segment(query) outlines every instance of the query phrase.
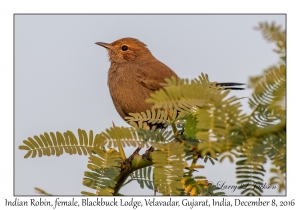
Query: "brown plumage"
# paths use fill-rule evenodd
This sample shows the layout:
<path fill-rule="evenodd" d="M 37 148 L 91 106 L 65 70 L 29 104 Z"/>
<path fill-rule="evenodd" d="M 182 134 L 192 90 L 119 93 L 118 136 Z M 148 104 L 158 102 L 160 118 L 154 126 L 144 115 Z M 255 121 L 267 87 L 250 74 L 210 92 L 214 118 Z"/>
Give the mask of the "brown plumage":
<path fill-rule="evenodd" d="M 97 42 L 96 44 L 106 48 L 108 51 L 109 58 L 111 65 L 108 72 L 108 87 L 115 107 L 120 115 L 124 119 L 130 113 L 140 113 L 151 109 L 151 104 L 145 102 L 146 99 L 149 98 L 150 94 L 161 88 L 163 83 L 165 83 L 165 78 L 169 78 L 172 76 L 178 77 L 176 73 L 163 63 L 156 59 L 151 53 L 144 43 L 134 38 L 123 38 L 109 44 L 101 42 Z M 224 83 L 226 86 L 239 85 L 239 83 Z"/>
<path fill-rule="evenodd" d="M 146 99 L 149 98 L 150 94 L 162 87 L 161 84 L 165 82 L 165 78 L 169 78 L 173 76 L 177 77 L 176 73 L 167 66 L 155 58 L 148 49 L 145 44 L 134 38 L 124 38 L 109 44 L 99 42 L 95 43 L 106 48 L 108 52 L 111 65 L 108 72 L 108 87 L 114 104 L 118 112 L 123 119 L 130 113 L 138 113 L 146 111 L 147 109 L 151 110 L 151 104 L 145 102 Z"/>

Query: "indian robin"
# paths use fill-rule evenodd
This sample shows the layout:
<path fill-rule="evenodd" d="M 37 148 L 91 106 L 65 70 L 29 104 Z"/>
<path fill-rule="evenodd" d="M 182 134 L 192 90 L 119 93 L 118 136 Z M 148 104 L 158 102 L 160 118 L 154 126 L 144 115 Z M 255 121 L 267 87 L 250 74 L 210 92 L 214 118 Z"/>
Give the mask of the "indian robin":
<path fill-rule="evenodd" d="M 162 84 L 165 83 L 165 78 L 169 78 L 172 76 L 178 78 L 176 73 L 166 65 L 154 57 L 144 43 L 134 38 L 123 38 L 110 43 L 96 42 L 96 44 L 102 46 L 108 50 L 109 59 L 111 64 L 108 73 L 108 87 L 115 107 L 120 115 L 123 119 L 131 113 L 139 113 L 144 112 L 147 110 L 151 110 L 151 104 L 145 102 L 147 98 L 149 98 L 151 93 L 162 88 Z M 239 85 L 243 85 L 240 83 L 217 83 L 220 85 L 226 86 Z M 242 88 L 238 88 L 230 87 L 227 89 L 244 89 Z"/>

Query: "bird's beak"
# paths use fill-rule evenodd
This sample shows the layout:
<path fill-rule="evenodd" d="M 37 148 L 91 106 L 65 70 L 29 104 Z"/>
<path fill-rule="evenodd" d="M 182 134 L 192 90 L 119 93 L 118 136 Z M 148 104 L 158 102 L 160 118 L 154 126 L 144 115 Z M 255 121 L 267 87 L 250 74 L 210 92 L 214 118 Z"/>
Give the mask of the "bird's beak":
<path fill-rule="evenodd" d="M 110 44 L 102 42 L 96 42 L 95 44 L 99 45 L 105 48 L 110 49 L 111 48 Z"/>

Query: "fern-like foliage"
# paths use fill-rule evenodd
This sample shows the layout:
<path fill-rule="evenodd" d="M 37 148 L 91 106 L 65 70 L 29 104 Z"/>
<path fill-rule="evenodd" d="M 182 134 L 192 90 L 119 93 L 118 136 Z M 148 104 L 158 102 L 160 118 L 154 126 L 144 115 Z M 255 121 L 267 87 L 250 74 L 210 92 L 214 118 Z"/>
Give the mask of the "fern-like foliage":
<path fill-rule="evenodd" d="M 264 164 L 270 159 L 272 166 L 271 171 L 274 175 L 270 180 L 270 185 L 276 185 L 279 192 L 285 189 L 286 161 L 286 110 L 285 106 L 286 88 L 285 43 L 286 39 L 285 31 L 275 24 L 261 23 L 257 29 L 262 31 L 265 38 L 269 41 L 276 42 L 277 47 L 276 51 L 281 57 L 281 63 L 268 69 L 260 76 L 251 78 L 248 86 L 254 90 L 249 102 L 252 112 L 249 116 L 242 112 L 242 106 L 238 97 L 228 97 L 229 91 L 215 83 L 209 81 L 208 76 L 202 73 L 198 78 L 192 80 L 172 78 L 167 79 L 164 88 L 153 93 L 147 101 L 153 104 L 153 109 L 140 113 L 132 113 L 125 119 L 134 127 L 112 127 L 94 136 L 91 130 L 88 136 L 84 130 L 78 130 L 79 141 L 72 132 L 68 131 L 63 134 L 59 132 L 30 137 L 18 148 L 27 151 L 26 157 L 47 156 L 54 155 L 58 156 L 64 153 L 90 155 L 88 167 L 90 171 L 85 172 L 83 184 L 95 190 L 95 192 L 81 192 L 85 195 L 117 195 L 121 187 L 135 180 L 139 183 L 141 188 L 154 189 L 164 195 L 224 195 L 216 186 L 208 183 L 206 177 L 193 175 L 197 168 L 204 168 L 196 162 L 202 159 L 211 162 L 228 159 L 232 162 L 236 162 L 237 183 L 243 195 L 260 195 L 264 192 L 261 187 L 265 173 Z M 126 158 L 122 147 L 138 147 L 135 153 Z M 138 151 L 143 147 L 149 148 L 144 155 L 139 155 Z M 165 126 L 164 128 L 152 126 L 158 123 Z"/>
<path fill-rule="evenodd" d="M 151 98 L 147 99 L 147 102 L 154 104 L 152 108 L 163 109 L 170 109 L 174 108 L 181 112 L 186 113 L 190 113 L 194 110 L 196 110 L 200 107 L 208 107 L 213 106 L 213 102 L 218 104 L 228 95 L 229 91 L 219 91 L 225 88 L 217 86 L 213 83 L 209 82 L 208 76 L 202 73 L 200 77 L 191 81 L 184 79 L 176 79 L 173 77 L 170 79 L 166 79 L 166 85 L 164 89 L 151 94 Z"/>
<path fill-rule="evenodd" d="M 146 129 L 147 128 L 149 124 L 165 124 L 165 128 L 166 127 L 170 124 L 171 120 L 171 119 L 175 119 L 177 116 L 177 110 L 173 109 L 172 111 L 172 109 L 166 110 L 168 109 L 162 110 L 159 109 L 157 110 L 152 109 L 151 111 L 149 110 L 145 111 L 147 112 L 137 113 L 130 113 L 128 117 L 125 117 L 129 124 L 136 128 L 142 128 Z"/>
<path fill-rule="evenodd" d="M 262 22 L 258 24 L 260 25 L 254 28 L 257 30 L 263 31 L 262 32 L 262 33 L 265 39 L 270 42 L 275 42 L 277 47 L 278 48 L 273 50 L 278 53 L 281 57 L 282 61 L 286 62 L 286 30 L 281 28 L 281 26 L 280 25 L 276 25 L 275 22 L 270 23 L 266 22 Z"/>
<path fill-rule="evenodd" d="M 248 86 L 254 89 L 252 96 L 248 102 L 253 111 L 249 117 L 249 121 L 244 126 L 240 133 L 243 133 L 242 137 L 244 144 L 240 146 L 237 150 L 244 159 L 237 163 L 238 183 L 247 183 L 251 182 L 255 187 L 251 187 L 242 191 L 243 194 L 252 195 L 260 195 L 263 191 L 258 187 L 262 185 L 262 178 L 256 175 L 263 176 L 265 172 L 262 165 L 266 162 L 266 158 L 270 159 L 273 166 L 270 171 L 277 174 L 270 179 L 270 185 L 276 184 L 280 193 L 285 187 L 286 159 L 286 108 L 285 104 L 286 92 L 286 76 L 285 55 L 286 37 L 285 30 L 282 30 L 280 26 L 276 26 L 275 24 L 261 23 L 257 29 L 262 31 L 264 37 L 271 42 L 275 42 L 278 49 L 274 50 L 281 56 L 281 64 L 278 66 L 273 66 L 265 71 L 261 76 L 250 78 L 250 82 Z"/>
<path fill-rule="evenodd" d="M 153 190 L 154 188 L 154 183 L 152 175 L 153 175 L 152 170 L 152 166 L 148 166 L 135 171 L 131 177 L 130 181 L 132 180 L 136 180 L 139 184 L 142 189 L 146 186 L 148 189 Z"/>
<path fill-rule="evenodd" d="M 42 189 L 36 187 L 34 188 L 38 194 L 48 196 L 54 196 L 52 194 L 48 193 Z"/>
<path fill-rule="evenodd" d="M 254 87 L 254 91 L 250 100 L 249 99 L 249 104 L 253 111 L 252 115 L 253 123 L 257 124 L 261 126 L 266 126 L 274 122 L 279 121 L 285 121 L 285 107 L 286 85 L 286 70 L 285 65 L 281 65 L 278 67 L 273 67 L 267 70 L 263 76 L 256 78 L 250 83 L 250 87 Z"/>
<path fill-rule="evenodd" d="M 120 174 L 120 167 L 121 159 L 120 154 L 113 149 L 111 149 L 108 151 L 96 147 L 92 150 L 96 154 L 90 154 L 88 167 L 91 171 L 84 173 L 85 177 L 82 184 L 93 189 L 97 192 L 93 193 L 82 191 L 82 194 L 91 196 L 92 195 L 113 195 L 114 191 L 114 188 L 116 184 L 115 178 Z"/>
<path fill-rule="evenodd" d="M 109 129 L 108 130 L 107 128 L 105 132 L 101 132 L 98 137 L 102 141 L 99 141 L 101 146 L 113 147 L 117 147 L 118 145 L 118 141 L 120 141 L 123 147 L 127 146 L 140 147 L 149 147 L 150 145 L 154 146 L 157 143 L 163 143 L 166 141 L 171 141 L 172 139 L 172 132 L 164 129 L 160 130 L 146 130 L 142 128 L 122 127 L 113 127 Z"/>
<path fill-rule="evenodd" d="M 93 137 L 93 131 L 89 131 L 89 138 L 85 130 L 78 129 L 79 141 L 71 131 L 67 131 L 63 133 L 63 134 L 57 131 L 55 134 L 53 132 L 41 134 L 40 136 L 28 137 L 28 139 L 23 141 L 24 145 L 20 145 L 19 148 L 21 150 L 27 150 L 27 154 L 23 157 L 26 158 L 31 157 L 33 158 L 37 156 L 39 157 L 55 155 L 58 156 L 62 155 L 64 152 L 71 155 L 73 154 L 86 155 L 91 154 L 93 148 L 100 139 L 98 137 L 100 136 Z"/>
<path fill-rule="evenodd" d="M 155 185 L 158 191 L 164 195 L 180 195 L 182 188 L 180 181 L 183 175 L 183 170 L 185 165 L 184 156 L 183 157 L 184 151 L 184 145 L 180 143 L 176 142 L 172 142 L 164 145 L 162 143 L 157 150 L 153 152 L 152 157 L 153 164 L 154 170 L 154 177 Z"/>
<path fill-rule="evenodd" d="M 225 195 L 225 193 L 221 191 L 217 192 L 214 192 L 221 189 L 218 187 L 208 182 L 204 176 L 197 176 L 193 177 L 187 174 L 185 174 L 184 178 L 181 179 L 182 186 L 185 190 L 184 191 L 184 195 L 189 195 L 194 196 L 198 195 L 207 196 L 220 196 Z"/>
<path fill-rule="evenodd" d="M 237 165 L 236 169 L 237 179 L 238 179 L 237 184 L 239 185 L 238 189 L 242 189 L 241 194 L 247 195 L 248 196 L 252 196 L 256 195 L 260 196 L 263 191 L 262 189 L 263 183 L 263 177 L 266 171 L 264 169 L 262 164 L 260 164 L 260 161 L 257 161 L 253 160 L 253 161 L 249 163 L 249 158 L 247 157 L 248 158 L 237 161 L 236 165 Z"/>
<path fill-rule="evenodd" d="M 278 186 L 278 192 L 279 192 L 283 191 L 286 187 L 286 178 L 285 173 L 282 172 L 282 171 L 275 168 L 272 168 L 271 171 L 271 173 L 275 173 L 275 174 L 270 180 L 270 185 L 273 185 Z"/>

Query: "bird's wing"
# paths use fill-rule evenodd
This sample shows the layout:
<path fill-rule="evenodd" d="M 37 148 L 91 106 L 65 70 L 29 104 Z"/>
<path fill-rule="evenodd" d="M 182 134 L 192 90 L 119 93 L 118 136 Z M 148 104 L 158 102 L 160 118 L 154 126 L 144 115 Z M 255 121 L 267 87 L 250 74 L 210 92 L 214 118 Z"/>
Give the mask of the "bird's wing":
<path fill-rule="evenodd" d="M 162 88 L 166 78 L 169 78 L 173 76 L 177 78 L 178 77 L 175 72 L 172 71 L 169 67 L 159 61 L 154 63 L 156 64 L 154 65 L 151 63 L 147 65 L 139 66 L 134 67 L 136 68 L 132 68 L 132 75 L 136 81 L 145 87 L 149 89 L 154 91 L 159 89 Z"/>

